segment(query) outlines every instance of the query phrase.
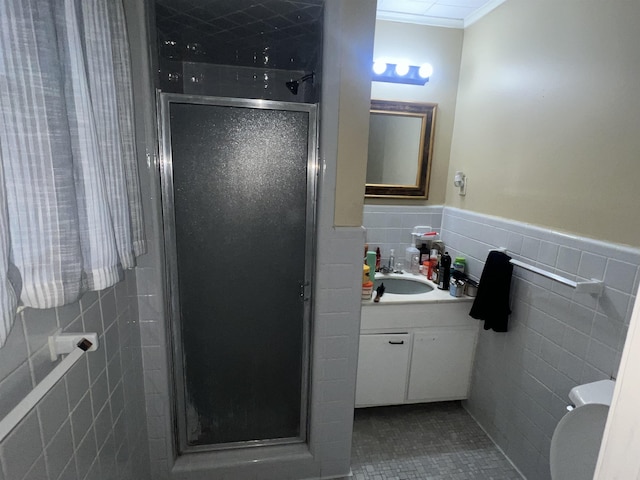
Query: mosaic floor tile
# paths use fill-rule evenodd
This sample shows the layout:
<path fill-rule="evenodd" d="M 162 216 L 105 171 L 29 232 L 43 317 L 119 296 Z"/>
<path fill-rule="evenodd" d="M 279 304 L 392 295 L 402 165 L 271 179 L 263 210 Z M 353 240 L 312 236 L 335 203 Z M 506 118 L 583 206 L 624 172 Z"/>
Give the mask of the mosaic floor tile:
<path fill-rule="evenodd" d="M 357 409 L 355 413 L 352 454 L 352 471 L 354 480 L 467 480 L 471 479 L 494 480 L 523 480 L 520 475 L 457 401 L 425 404 Z"/>

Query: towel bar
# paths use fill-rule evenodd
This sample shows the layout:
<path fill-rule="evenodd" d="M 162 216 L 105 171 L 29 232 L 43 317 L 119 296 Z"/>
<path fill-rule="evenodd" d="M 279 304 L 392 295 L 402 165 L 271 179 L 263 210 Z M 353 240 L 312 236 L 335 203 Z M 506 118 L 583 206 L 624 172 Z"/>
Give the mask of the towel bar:
<path fill-rule="evenodd" d="M 510 263 L 558 282 L 571 287 L 575 289 L 577 293 L 587 293 L 601 295 L 604 283 L 599 280 L 593 279 L 589 281 L 576 282 L 561 276 L 517 260 L 512 259 Z"/>
<path fill-rule="evenodd" d="M 587 281 L 576 282 L 567 278 L 515 259 L 511 259 L 510 263 L 514 265 L 530 271 L 568 286 L 575 289 L 577 293 L 586 293 L 590 294 L 601 295 L 604 287 L 604 282 L 600 280 L 594 279 Z M 506 253 L 507 253 L 505 248 L 492 249 Z"/>
<path fill-rule="evenodd" d="M 90 341 L 83 337 L 76 347 L 39 383 L 23 398 L 21 402 L 2 419 L 0 421 L 0 441 L 1 443 L 20 422 L 71 368 L 88 351 L 90 351 L 93 345 Z"/>

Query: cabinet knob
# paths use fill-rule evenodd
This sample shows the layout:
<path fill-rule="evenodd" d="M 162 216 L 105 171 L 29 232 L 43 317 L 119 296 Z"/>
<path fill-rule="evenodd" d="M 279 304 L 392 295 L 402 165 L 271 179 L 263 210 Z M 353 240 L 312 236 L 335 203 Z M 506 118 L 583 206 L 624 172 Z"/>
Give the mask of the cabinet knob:
<path fill-rule="evenodd" d="M 394 345 L 400 345 L 404 344 L 404 340 L 399 340 L 401 341 L 389 341 L 389 344 Z"/>

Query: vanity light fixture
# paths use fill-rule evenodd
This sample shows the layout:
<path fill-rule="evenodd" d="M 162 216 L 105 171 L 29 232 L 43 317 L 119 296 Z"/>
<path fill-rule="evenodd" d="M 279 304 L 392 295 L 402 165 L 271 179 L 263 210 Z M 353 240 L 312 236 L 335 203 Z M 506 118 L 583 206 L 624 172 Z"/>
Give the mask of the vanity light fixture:
<path fill-rule="evenodd" d="M 416 66 L 401 62 L 395 63 L 389 63 L 381 61 L 374 61 L 372 69 L 373 73 L 372 77 L 372 81 L 399 83 L 417 85 L 425 85 L 429 80 L 429 78 L 433 72 L 433 67 L 429 64 L 424 64 L 421 66 Z"/>
<path fill-rule="evenodd" d="M 467 187 L 466 175 L 461 171 L 456 171 L 454 178 L 454 186 L 458 188 L 459 190 L 458 194 L 462 196 L 466 195 L 466 185 Z"/>

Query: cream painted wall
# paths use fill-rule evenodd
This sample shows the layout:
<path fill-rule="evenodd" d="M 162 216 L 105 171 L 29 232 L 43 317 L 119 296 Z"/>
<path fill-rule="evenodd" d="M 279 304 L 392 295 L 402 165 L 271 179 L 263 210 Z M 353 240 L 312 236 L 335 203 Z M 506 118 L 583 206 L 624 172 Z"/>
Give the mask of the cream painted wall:
<path fill-rule="evenodd" d="M 428 200 L 415 200 L 411 201 L 397 200 L 366 199 L 366 204 L 429 204 L 440 205 L 444 203 L 449 165 L 450 148 L 453 129 L 457 90 L 463 39 L 463 30 L 377 20 L 374 41 L 374 58 L 404 59 L 415 65 L 429 63 L 434 67 L 434 72 L 426 86 L 419 86 L 377 82 L 372 82 L 371 98 L 375 99 L 417 102 L 437 103 L 434 146 Z"/>
<path fill-rule="evenodd" d="M 452 186 L 447 189 L 446 205 L 513 219 L 599 239 L 640 246 L 640 226 L 636 212 L 640 204 L 640 91 L 638 84 L 640 76 L 640 2 L 633 0 L 606 2 L 599 0 L 509 0 L 465 31 L 448 185 L 457 169 L 465 170 L 469 180 L 466 197 L 459 197 Z"/>
<path fill-rule="evenodd" d="M 375 13 L 375 3 L 368 0 L 352 0 L 348 1 L 330 0 L 340 4 L 339 20 L 342 26 L 333 30 L 340 33 L 340 74 L 339 85 L 336 93 L 339 97 L 338 141 L 337 150 L 337 168 L 334 222 L 335 226 L 362 226 L 362 220 L 368 139 L 370 93 L 371 83 L 368 76 L 371 67 Z"/>

